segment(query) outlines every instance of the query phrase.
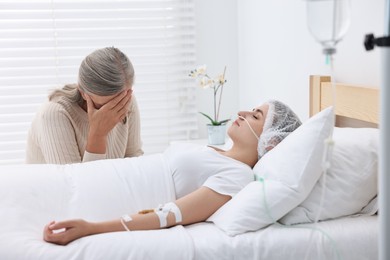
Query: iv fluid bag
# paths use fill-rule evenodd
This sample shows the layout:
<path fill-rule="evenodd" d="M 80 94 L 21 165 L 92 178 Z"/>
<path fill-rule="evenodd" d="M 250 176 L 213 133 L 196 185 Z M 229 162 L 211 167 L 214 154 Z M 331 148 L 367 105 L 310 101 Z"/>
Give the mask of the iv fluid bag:
<path fill-rule="evenodd" d="M 334 49 L 334 47 L 344 36 L 350 24 L 350 0 L 307 0 L 307 22 L 309 30 L 313 37 L 319 42 L 323 45 L 324 49 Z"/>

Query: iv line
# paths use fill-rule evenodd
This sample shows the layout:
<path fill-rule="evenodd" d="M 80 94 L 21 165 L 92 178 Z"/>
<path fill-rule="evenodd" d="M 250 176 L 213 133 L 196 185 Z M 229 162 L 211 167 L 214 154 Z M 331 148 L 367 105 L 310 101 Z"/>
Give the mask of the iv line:
<path fill-rule="evenodd" d="M 334 77 L 333 59 L 333 55 L 328 55 L 329 57 L 330 72 L 332 91 L 332 96 L 333 116 L 333 120 L 330 135 L 325 141 L 325 147 L 323 155 L 323 166 L 322 164 L 323 170 L 323 176 L 322 174 L 323 181 L 321 198 L 319 206 L 319 209 L 315 219 L 315 223 L 317 223 L 319 219 L 321 213 L 322 207 L 324 201 L 326 184 L 326 177 L 327 173 L 330 168 L 331 164 L 331 160 L 333 153 L 333 148 L 334 144 L 333 135 L 334 127 L 336 119 L 335 111 L 336 109 L 336 85 Z"/>
<path fill-rule="evenodd" d="M 314 223 L 314 228 L 311 233 L 309 243 L 307 250 L 306 255 L 304 259 L 308 259 L 309 251 L 312 245 L 312 238 L 314 229 L 317 229 L 317 225 L 321 214 L 325 198 L 326 188 L 326 183 L 328 171 L 331 166 L 331 160 L 333 153 L 334 142 L 333 137 L 333 133 L 336 120 L 336 113 L 335 115 L 336 107 L 336 85 L 334 77 L 333 58 L 332 54 L 326 54 L 326 64 L 330 66 L 330 72 L 332 92 L 332 97 L 333 115 L 332 126 L 331 131 L 329 137 L 325 141 L 325 143 L 322 164 L 322 170 L 323 172 L 320 181 L 322 178 L 322 187 L 320 201 L 317 213 L 314 220 L 313 225 Z M 336 249 L 337 253 L 339 259 L 340 257 L 337 248 Z"/>
<path fill-rule="evenodd" d="M 309 229 L 311 230 L 311 234 L 309 239 L 309 243 L 311 242 L 312 234 L 313 234 L 315 230 L 319 232 L 330 241 L 331 246 L 332 246 L 337 257 L 335 258 L 340 259 L 341 259 L 336 243 L 331 237 L 331 236 L 321 229 L 315 226 L 313 227 L 297 225 L 291 226 L 293 225 L 284 225 L 278 222 L 272 217 L 266 198 L 265 185 L 265 180 L 261 177 L 257 177 L 256 175 L 256 180 L 262 183 L 263 191 L 263 202 L 265 207 L 266 213 L 271 220 L 273 224 L 274 224 L 282 228 L 288 228 L 305 229 Z M 307 253 L 305 258 L 307 258 L 308 254 Z"/>

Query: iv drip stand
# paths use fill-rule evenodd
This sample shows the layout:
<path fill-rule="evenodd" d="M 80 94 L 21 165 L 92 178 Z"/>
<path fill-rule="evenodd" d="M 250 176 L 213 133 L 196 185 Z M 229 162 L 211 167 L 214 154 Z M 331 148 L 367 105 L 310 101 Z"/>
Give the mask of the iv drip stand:
<path fill-rule="evenodd" d="M 389 136 L 390 130 L 390 57 L 390 46 L 389 42 L 390 34 L 390 0 L 385 1 L 385 33 L 388 39 L 387 44 L 382 50 L 382 81 L 380 93 L 381 97 L 380 140 L 379 173 L 379 260 L 386 260 L 390 259 L 390 249 L 387 244 L 390 239 L 390 222 L 389 224 L 390 216 L 390 170 L 390 140 Z"/>
<path fill-rule="evenodd" d="M 379 163 L 379 213 L 379 260 L 386 260 L 390 259 L 390 248 L 386 244 L 390 239 L 390 188 L 390 140 L 389 136 L 390 130 L 390 0 L 385 0 L 385 37 L 375 38 L 372 34 L 366 35 L 365 42 L 366 51 L 374 48 L 375 45 L 381 47 L 382 69 L 380 94 L 381 98 L 380 105 L 380 140 Z"/>

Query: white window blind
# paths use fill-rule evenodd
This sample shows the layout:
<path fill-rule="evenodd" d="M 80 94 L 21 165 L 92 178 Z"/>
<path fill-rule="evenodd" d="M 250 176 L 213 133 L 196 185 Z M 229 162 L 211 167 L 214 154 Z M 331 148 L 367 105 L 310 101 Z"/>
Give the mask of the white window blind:
<path fill-rule="evenodd" d="M 77 83 L 78 68 L 83 58 L 96 49 L 109 46 L 117 47 L 127 54 L 135 67 L 135 75 L 134 93 L 138 100 L 141 116 L 143 148 L 146 154 L 164 151 L 171 140 L 195 138 L 197 134 L 197 115 L 194 84 L 187 74 L 195 64 L 195 29 L 193 0 L 130 0 L 116 1 L 58 0 L 24 1 L 14 0 L 0 2 L 0 164 L 24 163 L 27 134 L 31 122 L 40 105 L 47 100 L 47 96 L 50 91 L 67 83 Z"/>

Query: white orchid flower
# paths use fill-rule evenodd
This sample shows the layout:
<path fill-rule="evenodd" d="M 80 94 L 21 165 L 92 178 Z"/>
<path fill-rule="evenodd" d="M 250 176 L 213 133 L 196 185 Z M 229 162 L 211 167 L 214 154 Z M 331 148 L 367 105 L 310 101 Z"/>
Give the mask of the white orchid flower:
<path fill-rule="evenodd" d="M 204 89 L 213 89 L 214 101 L 214 116 L 212 117 L 204 113 L 200 112 L 203 116 L 207 117 L 208 120 L 210 120 L 212 125 L 220 125 L 224 124 L 231 119 L 219 120 L 219 113 L 221 102 L 222 90 L 226 81 L 225 76 L 226 67 L 225 65 L 224 73 L 219 75 L 213 79 L 207 74 L 206 70 L 207 66 L 206 65 L 202 65 L 191 71 L 190 70 L 189 76 L 196 79 L 200 87 Z"/>
<path fill-rule="evenodd" d="M 206 73 L 207 66 L 206 65 L 203 65 L 199 66 L 196 70 L 196 71 L 198 75 L 201 74 L 205 75 Z"/>
<path fill-rule="evenodd" d="M 207 88 L 211 88 L 214 84 L 215 83 L 214 80 L 209 78 L 205 76 L 206 77 L 202 77 L 199 83 L 200 87 L 201 87 L 205 89 Z"/>
<path fill-rule="evenodd" d="M 223 85 L 226 81 L 225 77 L 224 79 L 224 74 L 222 74 L 218 75 L 218 76 L 215 80 L 216 83 L 217 81 L 219 85 Z"/>

